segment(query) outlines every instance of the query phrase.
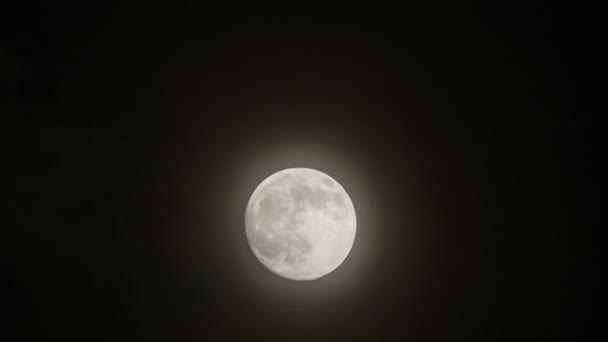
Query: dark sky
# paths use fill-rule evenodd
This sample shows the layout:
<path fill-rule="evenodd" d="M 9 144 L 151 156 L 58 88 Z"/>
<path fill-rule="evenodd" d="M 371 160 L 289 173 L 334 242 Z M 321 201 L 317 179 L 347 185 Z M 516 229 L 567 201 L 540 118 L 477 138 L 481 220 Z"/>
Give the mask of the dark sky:
<path fill-rule="evenodd" d="M 586 340 L 593 332 L 599 288 L 599 248 L 591 243 L 590 226 L 598 217 L 595 159 L 599 157 L 599 129 L 592 119 L 600 110 L 596 80 L 599 14 L 591 8 L 549 6 L 539 3 L 473 6 L 454 2 L 423 2 L 392 8 L 381 6 L 283 6 L 216 7 L 200 2 L 25 1 L 0 5 L 0 100 L 4 210 L 0 243 L 3 290 L 2 311 L 8 314 L 9 340 L 142 341 L 304 340 L 309 341 L 454 341 Z M 248 249 L 242 220 L 248 196 L 265 176 L 287 167 L 313 167 L 331 175 L 349 191 L 358 213 L 358 236 L 352 252 L 343 265 L 327 277 L 311 282 L 291 282 L 268 273 Z"/>

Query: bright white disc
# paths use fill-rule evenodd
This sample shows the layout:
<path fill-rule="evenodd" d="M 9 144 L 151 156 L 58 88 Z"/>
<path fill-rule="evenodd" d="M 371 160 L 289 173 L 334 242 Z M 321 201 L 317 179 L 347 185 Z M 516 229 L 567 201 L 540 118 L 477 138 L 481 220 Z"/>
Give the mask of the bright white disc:
<path fill-rule="evenodd" d="M 356 214 L 351 200 L 342 186 L 329 176 L 316 170 L 304 168 L 294 168 L 280 171 L 266 178 L 254 191 L 248 203 L 245 216 L 246 235 L 252 251 L 264 266 L 277 275 L 294 280 L 311 280 L 319 278 L 335 270 L 345 259 L 351 250 L 356 232 Z"/>

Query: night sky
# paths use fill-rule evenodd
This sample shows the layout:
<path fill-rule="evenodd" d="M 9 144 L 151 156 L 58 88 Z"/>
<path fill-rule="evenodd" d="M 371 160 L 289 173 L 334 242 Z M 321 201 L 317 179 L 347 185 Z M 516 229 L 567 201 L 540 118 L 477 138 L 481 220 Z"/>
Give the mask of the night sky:
<path fill-rule="evenodd" d="M 596 161 L 604 156 L 599 147 L 600 127 L 592 121 L 600 109 L 596 51 L 600 45 L 598 11 L 573 4 L 569 8 L 530 2 L 520 5 L 467 5 L 456 1 L 413 3 L 398 7 L 348 5 L 216 7 L 203 2 L 23 1 L 0 5 L 0 125 L 4 199 L 0 243 L 2 296 L 6 341 L 36 340 L 115 341 L 493 341 L 588 340 L 594 332 L 601 255 L 589 229 L 599 216 Z M 275 276 L 256 261 L 247 244 L 243 221 L 247 199 L 266 176 L 289 167 L 312 167 L 333 176 L 348 191 L 357 211 L 357 237 L 351 254 L 335 272 L 314 282 L 295 282 Z"/>

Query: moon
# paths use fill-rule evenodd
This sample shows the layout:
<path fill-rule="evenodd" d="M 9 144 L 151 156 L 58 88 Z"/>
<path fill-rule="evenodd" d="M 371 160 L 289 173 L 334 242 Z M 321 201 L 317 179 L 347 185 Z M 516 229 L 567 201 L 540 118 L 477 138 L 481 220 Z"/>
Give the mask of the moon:
<path fill-rule="evenodd" d="M 260 183 L 251 196 L 246 209 L 245 218 L 246 235 L 250 247 L 257 259 L 268 269 L 275 274 L 288 279 L 301 281 L 318 279 L 335 270 L 347 257 L 354 242 L 356 231 L 356 216 L 353 203 L 343 187 L 331 177 L 317 170 L 306 168 L 291 168 L 274 173 Z"/>

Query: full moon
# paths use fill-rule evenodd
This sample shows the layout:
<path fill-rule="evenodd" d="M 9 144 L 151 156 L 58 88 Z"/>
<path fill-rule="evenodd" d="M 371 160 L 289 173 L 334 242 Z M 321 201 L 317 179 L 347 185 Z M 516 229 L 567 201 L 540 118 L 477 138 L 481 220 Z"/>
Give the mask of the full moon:
<path fill-rule="evenodd" d="M 269 176 L 256 188 L 250 198 L 246 209 L 245 218 L 246 235 L 251 249 L 256 257 L 267 269 L 284 278 L 301 281 L 317 279 L 335 270 L 345 259 L 351 250 L 356 235 L 356 216 L 353 204 L 343 187 L 328 175 L 316 170 L 305 168 L 292 168 L 280 171 Z"/>

